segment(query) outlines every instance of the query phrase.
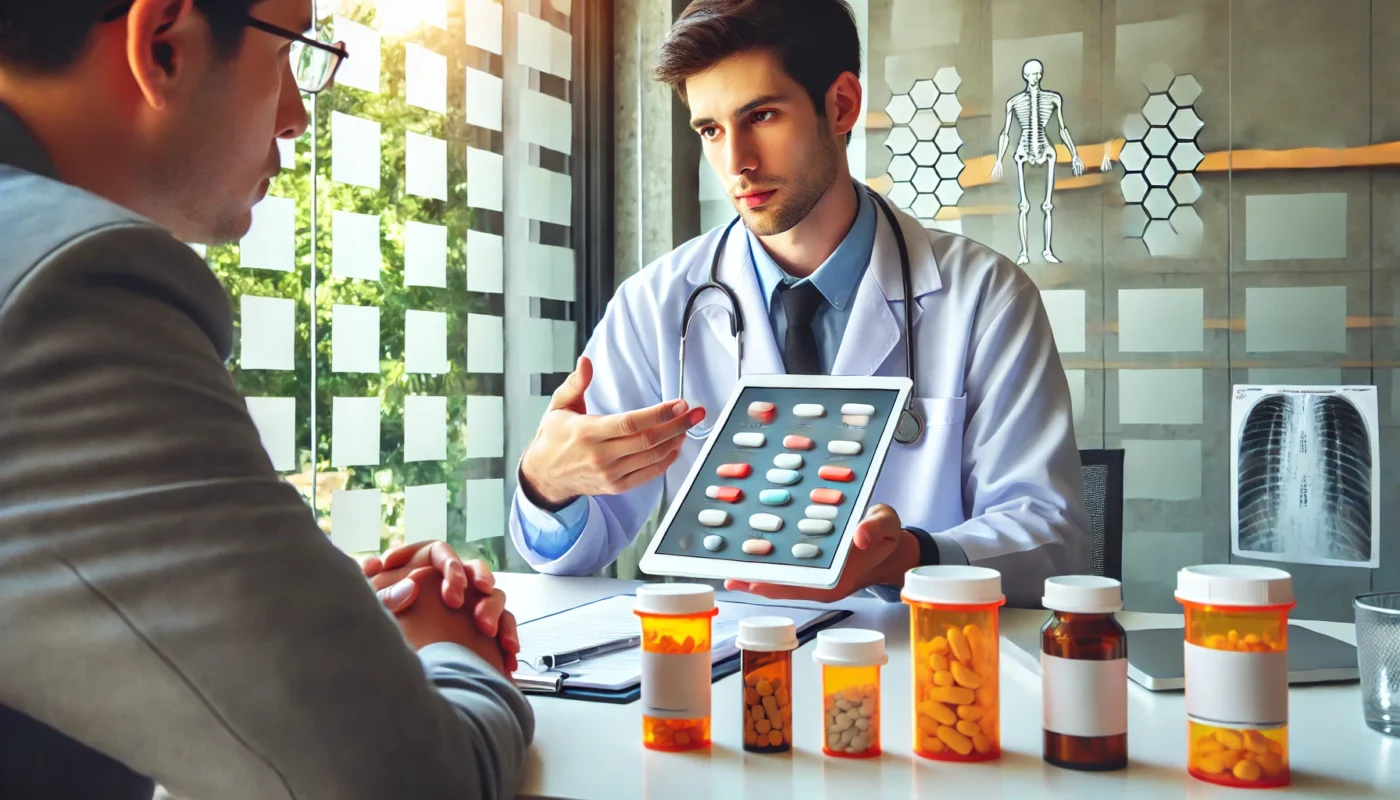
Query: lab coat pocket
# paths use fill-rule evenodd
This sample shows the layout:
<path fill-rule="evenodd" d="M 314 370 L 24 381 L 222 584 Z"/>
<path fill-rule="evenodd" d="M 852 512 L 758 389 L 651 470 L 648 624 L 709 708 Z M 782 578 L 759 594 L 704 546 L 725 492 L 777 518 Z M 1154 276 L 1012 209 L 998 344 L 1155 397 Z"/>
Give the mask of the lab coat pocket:
<path fill-rule="evenodd" d="M 924 433 L 912 445 L 891 444 L 882 473 L 872 496 L 873 502 L 888 504 L 899 514 L 902 523 L 938 533 L 965 521 L 962 494 L 962 445 L 966 408 L 966 396 L 940 398 L 912 398 L 911 407 L 924 421 Z"/>

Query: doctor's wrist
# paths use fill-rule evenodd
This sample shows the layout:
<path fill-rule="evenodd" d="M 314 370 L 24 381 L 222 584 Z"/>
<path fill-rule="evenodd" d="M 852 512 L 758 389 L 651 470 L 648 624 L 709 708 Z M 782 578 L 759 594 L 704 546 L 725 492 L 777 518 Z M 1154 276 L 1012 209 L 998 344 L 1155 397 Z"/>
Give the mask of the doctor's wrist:
<path fill-rule="evenodd" d="M 548 489 L 537 484 L 527 472 L 526 463 L 529 453 L 529 448 L 522 456 L 517 472 L 518 484 L 522 492 L 529 501 L 538 508 L 549 513 L 557 513 L 565 508 L 577 499 L 577 495 L 561 498 L 555 498 L 548 493 Z"/>

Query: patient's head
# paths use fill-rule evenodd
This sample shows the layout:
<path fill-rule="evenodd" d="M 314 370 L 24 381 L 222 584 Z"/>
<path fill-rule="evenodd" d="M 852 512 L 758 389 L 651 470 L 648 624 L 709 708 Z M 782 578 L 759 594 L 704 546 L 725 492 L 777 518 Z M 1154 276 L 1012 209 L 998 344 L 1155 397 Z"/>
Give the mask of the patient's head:
<path fill-rule="evenodd" d="M 312 26 L 311 0 L 0 0 L 0 97 L 40 138 L 63 180 L 90 190 L 156 220 L 185 241 L 215 243 L 237 239 L 251 226 L 251 206 L 262 197 L 279 166 L 277 138 L 296 138 L 306 129 L 307 117 L 290 59 L 294 40 L 267 27 L 302 33 Z"/>

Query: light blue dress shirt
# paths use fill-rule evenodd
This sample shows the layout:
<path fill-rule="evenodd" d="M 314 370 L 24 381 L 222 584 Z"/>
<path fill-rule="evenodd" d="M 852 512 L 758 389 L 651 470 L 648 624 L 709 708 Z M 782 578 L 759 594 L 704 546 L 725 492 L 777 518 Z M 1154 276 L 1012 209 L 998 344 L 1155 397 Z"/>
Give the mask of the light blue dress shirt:
<path fill-rule="evenodd" d="M 756 236 L 746 229 L 750 250 L 750 260 L 756 271 L 761 291 L 768 305 L 769 320 L 780 352 L 785 340 L 787 326 L 784 305 L 778 298 L 778 289 L 785 284 L 795 285 L 810 280 L 828 302 L 815 313 L 812 324 L 823 374 L 829 374 L 836 357 L 859 285 L 871 259 L 877 227 L 876 210 L 869 194 L 853 183 L 858 199 L 858 211 L 854 224 L 835 251 L 810 276 L 800 279 L 789 276 L 773 259 Z M 587 523 L 589 507 L 585 498 L 580 497 L 551 516 L 559 525 L 553 530 L 540 529 L 526 521 L 522 528 L 528 546 L 541 556 L 552 560 L 563 556 L 577 541 Z"/>

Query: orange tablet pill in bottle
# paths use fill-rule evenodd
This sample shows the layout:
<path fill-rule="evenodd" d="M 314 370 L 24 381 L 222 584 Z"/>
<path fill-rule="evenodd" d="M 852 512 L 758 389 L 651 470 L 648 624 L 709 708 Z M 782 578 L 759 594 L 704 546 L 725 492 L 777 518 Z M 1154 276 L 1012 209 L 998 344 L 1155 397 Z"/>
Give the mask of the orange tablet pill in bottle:
<path fill-rule="evenodd" d="M 736 643 L 741 651 L 743 747 L 747 752 L 778 753 L 790 751 L 792 744 L 792 705 L 793 699 L 792 666 L 793 652 L 799 645 L 794 621 L 784 617 L 751 617 L 740 621 Z"/>
<path fill-rule="evenodd" d="M 822 666 L 822 750 L 825 755 L 841 758 L 872 758 L 881 754 L 881 667 L 888 662 L 884 635 L 878 631 L 859 629 L 833 629 L 818 633 L 813 659 Z"/>
<path fill-rule="evenodd" d="M 684 751 L 709 747 L 711 740 L 711 653 L 712 619 L 717 613 L 713 588 L 702 584 L 645 584 L 637 588 L 634 611 L 641 620 L 642 636 L 641 697 L 644 747 L 655 750 Z"/>
<path fill-rule="evenodd" d="M 1289 573 L 1279 569 L 1241 565 L 1201 565 L 1179 570 L 1176 597 L 1185 609 L 1184 677 L 1188 732 L 1188 771 L 1202 781 L 1238 788 L 1283 787 L 1290 782 L 1287 727 L 1288 695 L 1287 621 L 1295 602 Z"/>

